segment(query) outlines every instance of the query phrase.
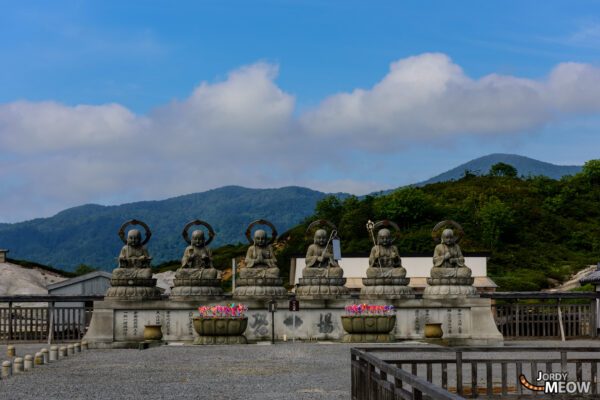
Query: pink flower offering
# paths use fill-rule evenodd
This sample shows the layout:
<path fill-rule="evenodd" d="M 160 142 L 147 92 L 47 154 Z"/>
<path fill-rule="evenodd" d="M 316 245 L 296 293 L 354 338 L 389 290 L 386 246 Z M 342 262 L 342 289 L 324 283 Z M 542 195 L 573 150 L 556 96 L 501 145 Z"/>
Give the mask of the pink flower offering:
<path fill-rule="evenodd" d="M 232 303 L 232 304 L 223 306 L 219 305 L 209 306 L 202 306 L 198 308 L 199 313 L 200 317 L 204 317 L 221 318 L 225 317 L 228 318 L 241 318 L 245 316 L 245 312 L 249 309 L 246 306 L 239 304 Z"/>
<path fill-rule="evenodd" d="M 345 305 L 345 311 L 347 315 L 371 315 L 375 316 L 392 315 L 395 311 L 393 305 L 376 305 L 361 304 L 357 305 Z"/>

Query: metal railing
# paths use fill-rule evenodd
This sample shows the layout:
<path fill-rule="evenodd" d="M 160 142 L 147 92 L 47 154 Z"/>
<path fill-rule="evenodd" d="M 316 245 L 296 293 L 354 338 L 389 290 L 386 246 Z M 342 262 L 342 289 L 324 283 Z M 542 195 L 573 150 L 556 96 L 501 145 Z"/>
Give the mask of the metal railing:
<path fill-rule="evenodd" d="M 27 296 L 0 296 L 0 303 L 6 303 L 6 307 L 0 307 L 0 340 L 7 343 L 21 341 L 30 342 L 75 341 L 80 340 L 85 334 L 91 320 L 93 308 L 90 304 L 94 301 L 103 299 L 103 296 L 65 296 L 61 295 Z M 29 303 L 45 303 L 44 305 L 28 306 L 21 305 Z M 83 305 L 71 305 L 67 303 L 83 303 Z"/>
<path fill-rule="evenodd" d="M 491 305 L 497 327 L 504 337 L 517 339 L 524 338 L 580 338 L 584 337 L 597 338 L 597 320 L 598 316 L 597 299 L 600 298 L 600 293 L 594 292 L 498 292 L 496 293 L 485 293 L 481 296 L 491 298 L 497 302 Z"/>
<path fill-rule="evenodd" d="M 473 398 L 491 399 L 506 398 L 530 398 L 544 392 L 546 388 L 545 382 L 540 383 L 536 381 L 540 373 L 567 373 L 567 382 L 574 382 L 582 388 L 581 397 L 598 398 L 598 365 L 600 361 L 600 348 L 566 347 L 461 347 L 463 348 L 390 346 L 391 347 L 368 347 L 352 349 L 352 398 L 360 400 L 365 399 L 407 399 L 427 397 L 434 399 L 461 398 L 462 397 L 447 397 L 453 394 Z M 537 390 L 528 388 L 524 381 L 531 385 L 543 387 Z M 572 393 L 563 398 L 574 398 Z M 411 391 L 406 390 L 405 385 L 411 386 Z M 378 357 L 372 353 L 382 353 Z"/>
<path fill-rule="evenodd" d="M 384 361 L 369 353 L 367 349 L 351 348 L 351 394 L 353 400 L 384 400 L 407 399 L 422 399 L 424 395 L 431 399 L 438 400 L 458 400 L 463 398 L 437 386 L 416 375 L 415 371 L 408 372 L 397 366 Z"/>

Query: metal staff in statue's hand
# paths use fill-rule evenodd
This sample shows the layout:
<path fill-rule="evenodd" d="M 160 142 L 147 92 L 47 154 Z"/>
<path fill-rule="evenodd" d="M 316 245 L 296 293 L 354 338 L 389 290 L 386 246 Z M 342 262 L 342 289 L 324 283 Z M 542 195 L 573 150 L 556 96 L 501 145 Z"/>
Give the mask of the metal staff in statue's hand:
<path fill-rule="evenodd" d="M 371 238 L 374 245 L 374 246 L 378 246 L 377 245 L 374 235 L 374 232 L 375 224 L 373 221 L 369 220 L 366 225 L 366 227 L 369 233 Z M 377 257 L 379 268 L 382 268 L 381 261 L 379 257 Z"/>
<path fill-rule="evenodd" d="M 328 249 L 332 239 L 337 236 L 337 230 L 333 229 L 332 230 L 329 237 L 327 242 L 321 255 L 319 258 L 319 262 L 322 262 L 324 256 L 327 250 Z M 326 278 L 329 278 L 329 269 L 327 269 Z M 332 255 L 333 253 L 333 248 L 332 250 Z"/>

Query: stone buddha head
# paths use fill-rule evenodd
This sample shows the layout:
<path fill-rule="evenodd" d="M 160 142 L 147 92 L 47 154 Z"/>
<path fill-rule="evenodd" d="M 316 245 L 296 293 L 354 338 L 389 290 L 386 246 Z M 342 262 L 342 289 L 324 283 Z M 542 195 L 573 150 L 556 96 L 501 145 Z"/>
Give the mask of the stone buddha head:
<path fill-rule="evenodd" d="M 205 243 L 204 231 L 200 230 L 196 230 L 192 232 L 191 241 L 192 246 L 197 247 L 203 247 Z"/>
<path fill-rule="evenodd" d="M 314 239 L 314 243 L 318 245 L 319 246 L 324 247 L 327 243 L 327 233 L 324 229 L 320 229 L 315 232 Z"/>
<path fill-rule="evenodd" d="M 451 246 L 455 244 L 455 239 L 453 230 L 448 228 L 449 229 L 445 229 L 442 233 L 441 242 L 447 246 Z"/>
<path fill-rule="evenodd" d="M 265 231 L 261 229 L 257 229 L 259 230 L 255 231 L 254 238 L 254 243 L 256 246 L 263 247 L 267 244 L 267 235 Z"/>
<path fill-rule="evenodd" d="M 391 243 L 391 234 L 389 230 L 384 228 L 384 229 L 379 230 L 377 237 L 377 240 L 378 244 L 386 247 L 390 245 Z"/>
<path fill-rule="evenodd" d="M 128 232 L 127 237 L 127 245 L 132 247 L 136 247 L 140 246 L 141 242 L 141 234 L 139 230 L 136 229 L 132 229 Z"/>

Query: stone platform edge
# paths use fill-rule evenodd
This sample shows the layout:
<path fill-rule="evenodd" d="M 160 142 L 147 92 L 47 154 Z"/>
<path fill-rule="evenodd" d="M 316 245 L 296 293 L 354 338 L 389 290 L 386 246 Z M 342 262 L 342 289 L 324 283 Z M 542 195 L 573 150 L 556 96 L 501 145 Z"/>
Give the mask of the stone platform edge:
<path fill-rule="evenodd" d="M 450 328 L 444 331 L 444 337 L 450 345 L 474 345 L 497 346 L 503 344 L 503 338 L 496 326 L 492 314 L 490 299 L 474 297 L 443 299 L 404 299 L 368 300 L 369 305 L 395 305 L 397 318 L 396 327 L 392 333 L 397 340 L 424 340 L 423 327 L 428 317 L 433 322 L 441 322 Z M 136 322 L 136 337 L 132 337 L 131 318 L 125 321 L 129 328 L 123 333 L 123 320 L 117 321 L 117 314 L 121 315 L 125 312 L 142 316 L 150 321 L 149 315 L 170 315 L 173 320 L 184 318 L 180 314 L 197 315 L 197 307 L 205 305 L 225 305 L 232 302 L 223 300 L 205 301 L 181 301 L 165 300 L 131 301 L 103 300 L 94 302 L 94 313 L 88 330 L 84 338 L 93 347 L 113 348 L 132 347 L 139 342 L 136 338 L 143 334 L 144 324 L 140 316 L 140 322 Z M 328 340 L 341 341 L 344 335 L 339 316 L 344 314 L 345 305 L 366 303 L 364 299 L 340 299 L 300 300 L 300 312 L 288 312 L 288 299 L 276 300 L 279 309 L 275 314 L 276 340 L 282 340 L 284 334 L 290 340 L 294 334 L 300 340 Z M 249 323 L 247 338 L 249 342 L 270 340 L 271 328 L 270 322 L 271 316 L 267 310 L 270 299 L 241 301 L 248 309 L 248 314 L 254 317 Z M 182 334 L 174 333 L 163 339 L 168 342 L 192 343 L 197 334 L 190 329 Z M 295 318 L 300 322 L 299 327 L 292 328 L 290 322 Z M 184 325 L 185 321 L 178 324 Z"/>

